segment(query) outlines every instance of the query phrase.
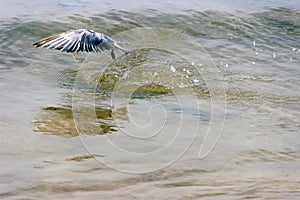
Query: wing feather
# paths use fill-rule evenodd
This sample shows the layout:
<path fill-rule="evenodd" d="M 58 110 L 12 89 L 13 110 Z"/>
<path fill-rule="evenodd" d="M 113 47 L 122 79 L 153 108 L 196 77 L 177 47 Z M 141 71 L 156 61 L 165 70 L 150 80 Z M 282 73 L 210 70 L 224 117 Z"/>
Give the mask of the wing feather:
<path fill-rule="evenodd" d="M 33 44 L 35 46 L 44 48 L 60 50 L 64 52 L 101 52 L 107 50 L 112 50 L 114 47 L 114 41 L 109 37 L 103 34 L 95 32 L 91 30 L 81 29 L 75 29 L 77 30 L 73 30 L 54 35 L 43 39 Z"/>

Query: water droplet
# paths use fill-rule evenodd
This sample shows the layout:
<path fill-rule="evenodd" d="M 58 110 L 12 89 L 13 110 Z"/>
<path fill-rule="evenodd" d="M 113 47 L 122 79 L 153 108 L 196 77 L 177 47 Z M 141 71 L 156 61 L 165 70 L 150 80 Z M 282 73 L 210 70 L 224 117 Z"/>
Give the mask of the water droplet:
<path fill-rule="evenodd" d="M 254 65 L 257 63 L 253 62 L 251 63 Z"/>
<path fill-rule="evenodd" d="M 225 64 L 225 68 L 228 68 L 228 64 Z"/>
<path fill-rule="evenodd" d="M 175 72 L 176 72 L 176 69 L 172 66 L 170 66 L 170 71 Z"/>
<path fill-rule="evenodd" d="M 199 80 L 198 79 L 194 79 L 193 82 L 195 83 L 199 83 Z"/>
<path fill-rule="evenodd" d="M 276 58 L 276 55 L 274 51 L 273 54 L 273 58 Z"/>
<path fill-rule="evenodd" d="M 254 40 L 253 42 L 253 46 L 256 46 L 256 42 Z"/>
<path fill-rule="evenodd" d="M 179 84 L 179 88 L 184 88 L 185 86 L 182 82 Z"/>

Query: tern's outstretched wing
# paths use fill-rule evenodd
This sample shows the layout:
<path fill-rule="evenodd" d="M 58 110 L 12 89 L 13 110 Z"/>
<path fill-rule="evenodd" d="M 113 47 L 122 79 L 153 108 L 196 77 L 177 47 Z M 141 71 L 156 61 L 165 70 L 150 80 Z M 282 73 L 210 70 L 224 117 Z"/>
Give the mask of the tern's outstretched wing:
<path fill-rule="evenodd" d="M 33 44 L 34 46 L 38 47 L 42 47 L 44 48 L 60 50 L 64 52 L 101 52 L 105 50 L 113 50 L 115 43 L 111 38 L 103 34 L 95 32 L 91 30 L 81 29 L 76 29 L 78 30 L 73 30 L 62 33 L 55 35 L 49 37 L 41 40 L 40 41 Z"/>

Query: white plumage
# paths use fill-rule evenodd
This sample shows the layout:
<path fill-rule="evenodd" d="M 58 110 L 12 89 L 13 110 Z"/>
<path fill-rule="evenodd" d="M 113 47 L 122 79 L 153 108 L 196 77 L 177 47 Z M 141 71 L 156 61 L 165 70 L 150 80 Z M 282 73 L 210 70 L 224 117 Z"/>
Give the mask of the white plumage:
<path fill-rule="evenodd" d="M 114 49 L 116 48 L 123 51 L 126 55 L 129 51 L 119 46 L 113 39 L 108 36 L 101 33 L 94 32 L 93 30 L 81 29 L 75 29 L 48 37 L 41 40 L 33 44 L 34 46 L 39 47 L 59 50 L 65 52 L 72 52 L 76 53 L 81 52 L 101 52 L 106 50 L 111 51 L 111 55 L 114 60 L 115 58 Z"/>

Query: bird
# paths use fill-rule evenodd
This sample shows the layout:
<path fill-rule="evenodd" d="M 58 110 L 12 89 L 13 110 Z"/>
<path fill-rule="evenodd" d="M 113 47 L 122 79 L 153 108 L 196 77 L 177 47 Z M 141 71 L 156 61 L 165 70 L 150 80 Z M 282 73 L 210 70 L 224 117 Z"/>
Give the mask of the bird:
<path fill-rule="evenodd" d="M 120 46 L 110 37 L 104 34 L 96 32 L 92 30 L 84 29 L 74 29 L 68 31 L 57 34 L 44 38 L 37 42 L 32 45 L 34 46 L 43 48 L 59 50 L 63 52 L 73 53 L 77 54 L 80 52 L 102 52 L 106 50 L 111 52 L 111 56 L 114 61 L 115 57 L 114 49 L 122 50 L 126 55 L 130 52 L 124 48 Z"/>

